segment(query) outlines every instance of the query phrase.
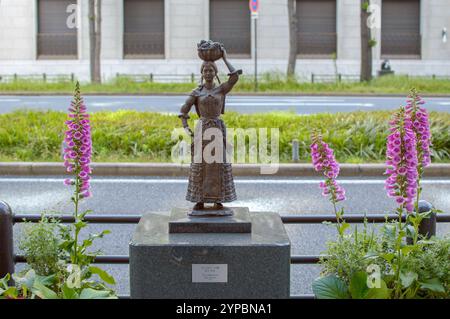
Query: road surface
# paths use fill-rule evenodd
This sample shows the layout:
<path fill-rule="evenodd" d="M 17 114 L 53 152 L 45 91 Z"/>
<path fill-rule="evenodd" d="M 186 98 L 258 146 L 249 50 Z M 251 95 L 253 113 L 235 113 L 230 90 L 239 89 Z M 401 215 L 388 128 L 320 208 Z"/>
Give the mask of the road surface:
<path fill-rule="evenodd" d="M 80 209 L 91 209 L 97 214 L 140 214 L 153 212 L 165 214 L 173 207 L 191 207 L 190 203 L 184 200 L 187 183 L 186 178 L 130 177 L 94 177 L 92 181 L 93 197 L 83 202 Z M 332 213 L 332 206 L 320 194 L 318 179 L 292 178 L 252 178 L 236 177 L 236 187 L 238 201 L 233 202 L 232 206 L 247 206 L 252 211 L 275 211 L 282 215 L 299 214 Z M 44 211 L 70 213 L 72 209 L 70 201 L 70 188 L 62 184 L 63 177 L 22 177 L 0 176 L 0 200 L 7 201 L 15 213 L 39 213 Z M 347 178 L 339 181 L 347 191 L 348 199 L 344 203 L 346 214 L 359 213 L 367 214 L 392 212 L 395 208 L 394 201 L 386 196 L 383 186 L 385 180 L 377 179 L 360 180 Z M 335 237 L 335 228 L 324 225 L 285 225 L 292 244 L 292 254 L 305 255 L 323 253 L 327 241 Z M 102 229 L 109 229 L 113 232 L 96 245 L 106 254 L 128 255 L 128 242 L 136 225 L 90 225 L 89 230 L 96 232 Z M 423 182 L 423 198 L 433 203 L 438 208 L 450 214 L 450 179 L 431 179 Z M 314 265 L 292 265 L 291 270 L 291 294 L 297 295 L 311 293 L 311 282 L 319 274 L 320 266 Z M 116 265 L 112 266 L 102 265 L 116 277 L 118 284 L 116 288 L 120 294 L 129 294 L 128 265 Z M 438 234 L 450 234 L 450 224 L 439 224 L 437 230 Z M 20 225 L 15 225 L 16 248 L 20 230 Z"/>
<path fill-rule="evenodd" d="M 386 110 L 391 110 L 405 104 L 405 97 L 374 97 L 320 96 L 303 96 L 299 97 L 287 96 L 228 96 L 226 104 L 226 109 L 243 113 L 261 113 L 277 111 L 293 111 L 298 114 L 309 114 L 327 112 L 333 113 L 340 112 Z M 90 112 L 109 110 L 130 109 L 141 111 L 150 111 L 177 114 L 186 97 L 184 94 L 179 96 L 86 96 L 85 99 Z M 34 109 L 48 109 L 66 111 L 70 103 L 71 96 L 0 96 L 0 114 L 23 108 Z M 426 108 L 430 110 L 446 112 L 450 112 L 450 97 L 426 98 Z"/>

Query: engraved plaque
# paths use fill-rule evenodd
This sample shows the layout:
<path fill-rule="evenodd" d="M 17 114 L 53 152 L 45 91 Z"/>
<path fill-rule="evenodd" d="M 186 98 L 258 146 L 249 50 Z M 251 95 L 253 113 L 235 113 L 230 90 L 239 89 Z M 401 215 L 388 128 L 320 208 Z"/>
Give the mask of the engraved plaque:
<path fill-rule="evenodd" d="M 228 283 L 228 264 L 192 264 L 192 283 Z"/>

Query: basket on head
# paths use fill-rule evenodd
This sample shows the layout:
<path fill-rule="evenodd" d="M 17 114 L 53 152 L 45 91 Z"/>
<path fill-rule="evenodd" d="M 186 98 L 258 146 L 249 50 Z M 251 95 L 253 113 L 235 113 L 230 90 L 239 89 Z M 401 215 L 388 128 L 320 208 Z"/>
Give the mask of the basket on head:
<path fill-rule="evenodd" d="M 222 58 L 223 54 L 222 50 L 223 44 L 222 44 L 218 42 L 214 42 L 211 40 L 205 41 L 207 40 L 202 40 L 201 42 L 197 44 L 198 51 L 198 55 L 202 60 L 207 61 L 215 61 L 221 58 Z"/>

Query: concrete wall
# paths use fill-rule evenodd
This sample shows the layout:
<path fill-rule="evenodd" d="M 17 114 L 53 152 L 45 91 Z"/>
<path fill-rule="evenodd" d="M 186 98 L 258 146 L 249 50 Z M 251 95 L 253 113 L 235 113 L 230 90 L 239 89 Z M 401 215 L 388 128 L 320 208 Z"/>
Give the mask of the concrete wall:
<path fill-rule="evenodd" d="M 426 1 L 422 0 L 422 26 L 421 24 L 422 32 L 422 60 L 450 60 L 450 1 L 446 0 L 428 0 Z M 447 27 L 448 39 L 448 43 L 442 43 L 442 31 L 443 27 Z"/>
<path fill-rule="evenodd" d="M 196 54 L 196 45 L 198 41 L 209 37 L 209 0 L 165 0 L 165 57 L 161 59 L 149 59 L 141 60 L 123 59 L 123 0 L 103 0 L 102 49 L 102 74 L 105 79 L 113 77 L 116 73 L 141 74 L 186 74 L 199 72 L 200 62 Z M 88 5 L 87 0 L 78 0 L 80 5 L 79 38 L 78 45 L 79 55 L 77 60 L 36 60 L 36 8 L 37 0 L 0 0 L 0 74 L 65 73 L 75 73 L 80 80 L 89 79 L 89 50 Z M 391 60 L 391 64 L 396 73 L 416 75 L 450 75 L 450 1 L 446 0 L 421 0 L 422 59 L 416 60 Z M 289 48 L 288 33 L 287 0 L 265 0 L 261 2 L 258 24 L 258 67 L 261 72 L 276 71 L 285 73 Z M 360 66 L 360 21 L 359 12 L 360 0 L 337 0 L 337 68 L 339 73 L 358 75 Z M 336 68 L 333 59 L 298 59 L 297 64 L 297 73 L 308 80 L 312 73 L 332 74 Z M 231 58 L 233 64 L 248 74 L 253 73 L 254 63 L 253 36 L 252 38 L 252 59 Z M 374 74 L 380 66 L 380 45 L 374 47 Z M 442 44 L 441 33 L 443 27 L 447 27 L 449 34 L 449 42 Z M 373 38 L 380 43 L 380 30 L 374 29 Z M 222 73 L 226 71 L 223 63 L 219 61 L 218 65 Z M 382 5 L 382 0 L 373 0 L 375 4 Z"/>
<path fill-rule="evenodd" d="M 34 0 L 4 0 L 0 2 L 0 61 L 5 60 L 34 60 L 36 55 L 36 9 Z"/>

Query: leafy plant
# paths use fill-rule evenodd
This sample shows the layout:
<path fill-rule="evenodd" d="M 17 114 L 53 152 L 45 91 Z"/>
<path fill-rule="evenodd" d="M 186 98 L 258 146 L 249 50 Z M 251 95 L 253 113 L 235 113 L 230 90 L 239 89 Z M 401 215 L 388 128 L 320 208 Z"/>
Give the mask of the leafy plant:
<path fill-rule="evenodd" d="M 362 232 L 355 231 L 327 244 L 326 257 L 321 258 L 320 262 L 323 267 L 321 277 L 315 280 L 313 284 L 313 291 L 317 298 L 341 298 L 345 296 L 358 299 L 385 298 L 403 299 L 408 298 L 450 298 L 450 238 L 432 238 L 428 240 L 419 235 L 416 242 L 411 245 L 406 244 L 407 231 L 398 231 L 397 223 L 388 223 L 382 225 L 379 236 L 365 224 Z M 375 286 L 369 289 L 368 281 L 377 279 Z"/>
<path fill-rule="evenodd" d="M 378 251 L 381 245 L 373 229 L 370 232 L 366 223 L 362 231 L 358 232 L 357 226 L 353 232 L 353 233 L 340 236 L 337 241 L 327 243 L 327 257 L 321 257 L 321 263 L 323 266 L 322 275 L 327 275 L 336 274 L 339 278 L 343 279 L 346 284 L 350 284 L 350 280 L 354 274 L 366 270 L 369 265 L 377 264 L 381 267 L 385 266 L 381 258 L 377 258 L 373 253 Z"/>
<path fill-rule="evenodd" d="M 397 222 L 387 222 L 381 227 L 379 236 L 372 231 L 369 235 L 367 222 L 362 233 L 358 233 L 356 228 L 354 233 L 347 235 L 340 232 L 337 240 L 328 244 L 327 257 L 320 260 L 323 267 L 322 277 L 317 279 L 313 285 L 313 290 L 318 298 L 341 298 L 346 296 L 353 298 L 391 298 L 395 299 L 414 298 L 450 298 L 449 284 L 450 276 L 450 237 L 441 238 L 434 237 L 430 239 L 418 232 L 422 221 L 438 211 L 431 210 L 424 212 L 419 212 L 419 200 L 421 192 L 420 181 L 423 175 L 424 168 L 430 164 L 430 132 L 427 111 L 420 106 L 425 103 L 413 88 L 406 108 L 400 108 L 391 122 L 390 134 L 388 138 L 387 153 L 388 177 L 385 187 L 390 197 L 396 197 L 398 218 Z M 404 211 L 407 212 L 406 223 L 401 222 Z"/>
<path fill-rule="evenodd" d="M 45 276 L 58 272 L 61 265 L 60 265 L 59 261 L 61 258 L 62 252 L 60 248 L 60 239 L 58 236 L 58 231 L 59 223 L 55 220 L 42 216 L 42 219 L 37 223 L 26 222 L 23 226 L 19 244 L 19 248 L 23 251 L 26 258 L 27 263 L 38 275 Z"/>
<path fill-rule="evenodd" d="M 8 282 L 11 278 L 9 274 L 0 280 L 0 299 L 114 299 L 116 298 L 112 290 L 105 288 L 101 289 L 96 283 L 83 280 L 79 287 L 74 287 L 70 280 L 65 279 L 64 281 L 60 282 L 59 274 L 55 274 L 48 276 L 38 276 L 32 268 L 22 273 L 12 276 L 15 282 L 15 286 L 9 286 Z"/>
<path fill-rule="evenodd" d="M 24 272 L 13 275 L 16 285 L 10 287 L 8 282 L 12 278 L 8 275 L 0 281 L 0 298 L 81 299 L 110 298 L 116 298 L 114 291 L 106 285 L 115 285 L 115 279 L 101 268 L 91 265 L 99 252 L 88 251 L 95 239 L 101 238 L 110 231 L 104 231 L 99 234 L 89 234 L 87 238 L 80 242 L 80 232 L 88 225 L 84 218 L 89 211 L 79 213 L 79 204 L 81 200 L 90 196 L 90 179 L 91 141 L 89 116 L 81 98 L 79 84 L 77 83 L 74 100 L 71 104 L 69 118 L 66 122 L 68 129 L 65 133 L 64 165 L 69 173 L 73 173 L 75 180 L 67 179 L 63 183 L 74 187 L 74 192 L 71 198 L 74 205 L 74 223 L 69 225 L 62 225 L 53 220 L 49 221 L 45 216 L 36 224 L 26 223 L 20 245 L 24 251 L 29 268 Z M 98 276 L 97 281 L 92 278 Z"/>

